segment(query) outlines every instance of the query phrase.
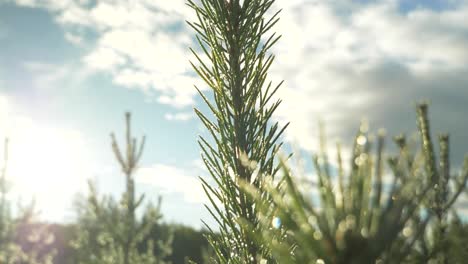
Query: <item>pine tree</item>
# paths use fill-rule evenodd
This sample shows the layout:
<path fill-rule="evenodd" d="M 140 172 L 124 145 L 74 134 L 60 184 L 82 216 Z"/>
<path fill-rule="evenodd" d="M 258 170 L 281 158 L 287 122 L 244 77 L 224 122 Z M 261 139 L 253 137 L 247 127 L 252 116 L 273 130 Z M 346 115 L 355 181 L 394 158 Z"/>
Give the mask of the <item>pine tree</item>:
<path fill-rule="evenodd" d="M 197 32 L 198 43 L 202 51 L 200 55 L 192 51 L 198 62 L 198 66 L 192 64 L 195 70 L 212 91 L 213 100 L 198 90 L 211 111 L 212 120 L 195 108 L 196 113 L 211 135 L 211 140 L 200 137 L 199 144 L 202 151 L 202 158 L 215 183 L 214 186 L 202 179 L 204 189 L 212 204 L 208 208 L 219 225 L 220 236 L 213 233 L 208 237 L 216 255 L 215 263 L 255 263 L 261 260 L 268 260 L 270 254 L 264 245 L 255 243 L 252 233 L 246 230 L 240 222 L 248 222 L 257 232 L 258 222 L 255 203 L 239 186 L 242 181 L 262 189 L 263 175 L 274 177 L 278 169 L 274 159 L 282 143 L 276 142 L 286 127 L 280 127 L 277 123 L 271 124 L 271 117 L 281 101 L 274 101 L 273 96 L 282 83 L 275 85 L 267 81 L 268 71 L 275 57 L 269 53 L 269 49 L 278 41 L 279 35 L 268 33 L 278 20 L 278 12 L 267 18 L 267 13 L 274 2 L 273 0 L 201 0 L 199 6 L 190 0 L 188 4 L 196 13 L 199 21 L 187 23 Z M 267 193 L 261 199 L 270 200 Z"/>
<path fill-rule="evenodd" d="M 77 262 L 89 264 L 95 263 L 129 264 L 141 263 L 154 264 L 165 264 L 164 260 L 170 253 L 170 247 L 171 239 L 149 237 L 151 229 L 158 224 L 162 217 L 160 210 L 160 198 L 156 207 L 150 202 L 141 219 L 137 217 L 137 210 L 144 201 L 144 194 L 136 198 L 134 177 L 144 146 L 145 136 L 138 147 L 136 138 L 131 137 L 130 113 L 126 113 L 126 147 L 125 152 L 121 153 L 114 134 L 111 134 L 112 148 L 125 176 L 126 190 L 123 194 L 119 204 L 109 197 L 99 197 L 94 185 L 89 182 L 89 194 L 87 200 L 78 204 L 78 226 L 76 232 L 77 236 L 72 243 L 73 247 L 77 249 Z M 146 252 L 139 252 L 139 247 L 145 248 Z"/>
<path fill-rule="evenodd" d="M 257 241 L 269 245 L 273 254 L 279 263 L 448 263 L 449 257 L 446 222 L 448 211 L 465 187 L 468 176 L 468 155 L 462 172 L 458 177 L 449 176 L 448 140 L 446 135 L 440 136 L 440 167 L 435 162 L 436 156 L 431 138 L 426 104 L 421 104 L 417 107 L 421 150 L 415 154 L 407 143 L 405 137 L 401 136 L 394 138 L 400 153 L 388 159 L 388 169 L 384 170 L 383 155 L 384 138 L 381 133 L 377 139 L 376 156 L 371 153 L 372 141 L 367 132 L 362 129 L 355 138 L 349 175 L 345 178 L 341 154 L 338 146 L 337 168 L 333 168 L 329 163 L 323 136 L 320 154 L 313 157 L 318 184 L 315 189 L 319 197 L 319 204 L 313 204 L 312 199 L 301 192 L 286 164 L 283 165 L 285 181 L 281 188 L 267 184 L 266 188 L 273 198 L 273 203 L 261 203 L 262 190 L 255 189 L 250 186 L 244 186 L 258 203 L 263 229 Z M 428 239 L 433 246 L 430 250 L 419 245 Z M 457 183 L 450 189 L 447 184 L 450 177 Z M 287 236 L 281 241 L 274 240 L 278 233 Z M 391 176 L 389 183 L 383 178 L 389 171 Z M 429 230 L 434 234 L 429 238 L 424 236 Z"/>
<path fill-rule="evenodd" d="M 196 113 L 211 135 L 211 139 L 199 138 L 203 161 L 216 184 L 212 185 L 202 179 L 204 189 L 211 202 L 208 209 L 219 225 L 220 235 L 213 233 L 208 237 L 217 257 L 213 259 L 218 263 L 347 263 L 380 263 L 421 262 L 448 263 L 449 241 L 444 238 L 448 231 L 448 211 L 465 188 L 468 175 L 468 158 L 459 177 L 452 177 L 449 164 L 448 135 L 439 135 L 440 151 L 440 162 L 438 167 L 430 134 L 426 103 L 417 107 L 421 150 L 415 154 L 403 136 L 394 138 L 399 154 L 388 159 L 386 168 L 384 161 L 384 136 L 379 134 L 375 156 L 371 150 L 374 142 L 365 130 L 361 130 L 355 138 L 349 174 L 345 175 L 341 152 L 338 146 L 337 169 L 330 166 L 323 136 L 320 155 L 314 155 L 313 161 L 317 175 L 319 204 L 315 205 L 301 192 L 293 179 L 292 170 L 282 161 L 283 177 L 280 182 L 274 180 L 279 168 L 274 159 L 281 145 L 276 142 L 284 130 L 279 128 L 278 124 L 270 125 L 269 120 L 280 102 L 270 102 L 279 85 L 272 89 L 271 82 L 266 86 L 267 72 L 274 58 L 266 52 L 279 39 L 274 34 L 263 38 L 277 21 L 278 12 L 269 19 L 264 18 L 273 1 L 263 0 L 201 0 L 200 5 L 188 0 L 188 5 L 196 11 L 198 21 L 188 23 L 197 33 L 198 43 L 202 51 L 200 55 L 192 50 L 198 62 L 194 69 L 212 91 L 213 100 L 198 90 L 211 112 L 211 119 L 195 108 Z M 387 174 L 392 178 L 388 184 Z"/>
<path fill-rule="evenodd" d="M 447 264 L 454 263 L 450 261 L 450 242 L 448 234 L 449 224 L 449 213 L 458 197 L 466 190 L 466 183 L 468 179 L 468 155 L 466 155 L 462 170 L 460 174 L 456 175 L 451 171 L 449 149 L 449 136 L 446 132 L 438 135 L 440 152 L 438 163 L 430 133 L 430 124 L 428 118 L 428 109 L 427 104 L 421 104 L 418 108 L 418 120 L 422 149 L 426 162 L 425 170 L 427 175 L 427 179 L 433 188 L 425 202 L 425 209 L 432 213 L 434 217 L 429 224 L 424 236 L 420 237 L 416 244 L 418 250 L 413 253 L 413 258 L 420 262 Z"/>

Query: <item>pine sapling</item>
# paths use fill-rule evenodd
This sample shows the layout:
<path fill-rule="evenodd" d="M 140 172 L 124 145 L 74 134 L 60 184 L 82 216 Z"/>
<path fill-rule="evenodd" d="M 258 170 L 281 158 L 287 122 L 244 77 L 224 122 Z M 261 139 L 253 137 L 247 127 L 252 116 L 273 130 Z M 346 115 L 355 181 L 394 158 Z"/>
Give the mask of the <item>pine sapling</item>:
<path fill-rule="evenodd" d="M 398 155 L 388 158 L 386 170 L 384 166 L 384 138 L 381 133 L 377 139 L 376 154 L 371 153 L 373 142 L 364 129 L 356 135 L 350 165 L 350 172 L 345 175 L 339 146 L 337 153 L 337 167 L 331 166 L 322 140 L 322 149 L 319 155 L 314 155 L 313 159 L 318 185 L 314 189 L 317 196 L 312 199 L 301 192 L 288 166 L 283 162 L 284 183 L 279 187 L 266 183 L 264 190 L 243 186 L 257 202 L 259 217 L 264 227 L 258 238 L 258 243 L 267 244 L 278 263 L 430 263 L 448 263 L 449 258 L 446 238 L 446 221 L 448 212 L 459 195 L 465 188 L 468 175 L 468 157 L 460 176 L 452 178 L 455 183 L 453 188 L 448 188 L 449 174 L 448 139 L 446 135 L 440 136 L 441 150 L 439 168 L 435 161 L 435 153 L 430 136 L 426 104 L 420 104 L 417 109 L 421 146 L 421 150 L 414 155 L 403 136 L 396 137 L 395 142 L 398 148 Z M 273 203 L 264 203 L 261 198 L 265 189 L 273 196 Z M 429 230 L 435 234 L 428 239 L 425 235 Z M 277 240 L 278 234 L 283 235 L 285 239 Z M 427 240 L 433 246 L 428 249 Z"/>
<path fill-rule="evenodd" d="M 122 152 L 113 133 L 111 133 L 112 150 L 125 176 L 125 183 L 126 189 L 119 204 L 107 196 L 100 198 L 93 183 L 89 185 L 90 193 L 86 202 L 82 203 L 79 207 L 78 236 L 73 242 L 79 256 L 79 263 L 103 263 L 132 264 L 137 263 L 148 264 L 158 263 L 162 264 L 166 263 L 164 259 L 171 253 L 170 247 L 171 237 L 167 239 L 150 237 L 151 229 L 156 226 L 162 217 L 160 210 L 161 199 L 159 199 L 157 207 L 150 203 L 144 212 L 142 218 L 137 217 L 137 210 L 144 201 L 144 195 L 136 196 L 135 191 L 135 182 L 134 177 L 144 148 L 145 136 L 137 146 L 137 140 L 131 135 L 130 113 L 126 113 L 126 144 L 124 152 Z M 146 249 L 143 253 L 139 247 Z"/>
<path fill-rule="evenodd" d="M 252 233 L 245 229 L 241 222 L 246 222 L 252 225 L 255 230 L 259 228 L 255 202 L 240 187 L 241 182 L 247 182 L 261 189 L 264 174 L 274 178 L 278 168 L 274 158 L 281 145 L 278 140 L 286 127 L 271 122 L 271 117 L 281 102 L 273 100 L 273 96 L 282 83 L 275 85 L 267 81 L 268 71 L 275 57 L 269 53 L 270 48 L 278 41 L 279 35 L 268 33 L 278 20 L 278 12 L 268 17 L 268 12 L 274 2 L 273 0 L 201 0 L 199 4 L 189 0 L 188 4 L 196 13 L 198 21 L 188 23 L 196 31 L 200 52 L 192 51 L 199 65 L 192 64 L 194 69 L 210 89 L 212 94 L 208 95 L 198 91 L 214 117 L 210 118 L 195 108 L 196 113 L 211 135 L 211 140 L 200 136 L 199 143 L 202 153 L 202 158 L 215 184 L 211 184 L 202 179 L 205 191 L 211 202 L 208 209 L 218 223 L 220 235 L 213 233 L 209 238 L 216 255 L 215 263 L 253 263 L 270 258 L 270 254 L 264 245 L 255 243 Z M 270 196 L 266 193 L 263 199 L 270 200 Z M 213 95 L 213 101 L 208 98 Z"/>

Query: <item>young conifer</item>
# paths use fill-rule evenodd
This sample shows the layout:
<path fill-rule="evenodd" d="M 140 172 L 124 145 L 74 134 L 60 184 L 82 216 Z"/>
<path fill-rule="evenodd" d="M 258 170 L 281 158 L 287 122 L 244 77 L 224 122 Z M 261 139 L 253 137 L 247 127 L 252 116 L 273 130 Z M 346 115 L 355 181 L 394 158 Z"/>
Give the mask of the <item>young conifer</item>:
<path fill-rule="evenodd" d="M 388 159 L 388 169 L 384 169 L 383 156 L 384 136 L 379 134 L 375 156 L 371 153 L 372 141 L 365 130 L 360 131 L 355 139 L 349 174 L 345 177 L 340 151 L 338 147 L 337 168 L 333 168 L 329 163 L 323 140 L 321 153 L 312 157 L 319 184 L 315 187 L 319 202 L 314 204 L 311 198 L 301 193 L 290 172 L 284 164 L 284 185 L 280 188 L 267 184 L 266 188 L 273 198 L 273 203 L 269 204 L 261 202 L 262 190 L 257 190 L 249 186 L 244 186 L 258 203 L 258 209 L 264 228 L 257 241 L 269 245 L 273 254 L 279 263 L 429 263 L 448 263 L 449 257 L 446 236 L 446 224 L 447 214 L 460 193 L 464 190 L 468 176 L 468 156 L 459 177 L 449 176 L 448 140 L 446 136 L 441 136 L 440 167 L 435 162 L 436 153 L 432 145 L 427 114 L 427 104 L 422 104 L 417 107 L 421 147 L 418 153 L 414 154 L 403 136 L 396 137 L 395 142 L 399 149 L 399 154 Z M 280 242 L 274 239 L 279 234 L 287 234 L 287 238 Z M 456 181 L 452 189 L 448 186 L 449 177 Z M 429 229 L 434 234 L 429 237 L 423 236 Z M 430 251 L 426 245 L 428 241 L 432 246 Z"/>
<path fill-rule="evenodd" d="M 428 109 L 427 104 L 421 104 L 418 108 L 418 121 L 421 138 L 422 151 L 427 162 L 425 168 L 427 179 L 434 188 L 425 201 L 425 209 L 434 215 L 424 235 L 419 238 L 416 245 L 417 250 L 413 251 L 412 258 L 418 262 L 431 263 L 439 263 L 444 264 L 453 263 L 454 256 L 450 255 L 450 239 L 448 235 L 449 223 L 449 211 L 453 210 L 453 205 L 458 198 L 466 190 L 466 183 L 468 179 L 468 154 L 465 158 L 461 173 L 458 176 L 451 171 L 449 149 L 449 135 L 445 133 L 438 135 L 440 153 L 437 161 L 430 133 L 430 124 L 428 118 Z"/>
<path fill-rule="evenodd" d="M 281 103 L 271 98 L 282 83 L 275 85 L 267 80 L 268 71 L 275 57 L 267 52 L 278 41 L 279 35 L 268 33 L 278 20 L 278 12 L 267 18 L 267 13 L 275 0 L 201 0 L 199 4 L 189 0 L 188 4 L 196 13 L 199 21 L 187 23 L 197 32 L 197 39 L 202 51 L 200 54 L 192 50 L 198 62 L 198 66 L 192 64 L 195 70 L 212 92 L 213 100 L 207 99 L 211 96 L 200 93 L 214 118 L 209 118 L 197 109 L 195 111 L 212 136 L 210 140 L 200 137 L 199 142 L 202 152 L 202 158 L 215 183 L 214 186 L 202 179 L 205 191 L 211 201 L 211 208 L 207 207 L 219 225 L 220 236 L 213 234 L 208 237 L 216 254 L 216 263 L 256 263 L 260 260 L 269 258 L 268 248 L 261 244 L 255 243 L 252 232 L 247 231 L 239 222 L 246 222 L 253 226 L 255 233 L 259 227 L 255 203 L 240 187 L 240 182 L 246 182 L 258 188 L 262 188 L 264 179 L 263 175 L 275 176 L 277 169 L 274 158 L 281 145 L 278 140 L 285 128 L 275 124 L 270 124 L 272 114 Z M 270 200 L 267 193 L 261 199 Z"/>
<path fill-rule="evenodd" d="M 82 201 L 78 208 L 79 213 L 77 237 L 71 244 L 77 249 L 78 263 L 90 264 L 94 263 L 130 264 L 140 263 L 145 264 L 165 264 L 164 260 L 171 252 L 170 244 L 171 239 L 149 237 L 151 229 L 159 222 L 162 217 L 160 210 L 160 199 L 156 207 L 150 202 L 141 219 L 137 216 L 136 212 L 144 200 L 144 194 L 136 198 L 135 190 L 134 175 L 138 167 L 138 163 L 141 157 L 145 140 L 144 136 L 138 147 L 136 138 L 131 136 L 130 113 L 126 113 L 126 147 L 125 152 L 121 151 L 118 145 L 114 133 L 111 134 L 112 148 L 115 155 L 125 176 L 126 190 L 123 194 L 120 203 L 116 203 L 113 199 L 106 197 L 100 198 L 93 184 L 89 184 L 90 192 L 87 201 Z M 146 252 L 140 252 L 138 248 L 145 248 Z"/>

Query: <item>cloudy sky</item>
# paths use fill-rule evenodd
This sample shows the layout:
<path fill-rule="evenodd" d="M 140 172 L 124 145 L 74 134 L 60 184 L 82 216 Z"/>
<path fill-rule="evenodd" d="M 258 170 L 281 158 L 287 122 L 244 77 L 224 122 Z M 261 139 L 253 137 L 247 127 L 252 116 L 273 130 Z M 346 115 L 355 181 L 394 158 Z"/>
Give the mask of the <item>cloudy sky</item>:
<path fill-rule="evenodd" d="M 205 131 L 193 113 L 193 107 L 206 110 L 192 85 L 200 82 L 191 69 L 189 47 L 194 46 L 193 33 L 183 21 L 194 19 L 194 13 L 179 0 L 0 0 L 0 137 L 9 136 L 11 143 L 9 170 L 13 194 L 25 200 L 35 197 L 43 219 L 54 221 L 73 221 L 71 202 L 75 194 L 86 192 L 86 179 L 97 181 L 99 191 L 116 195 L 123 190 L 124 181 L 111 151 L 109 133 L 114 130 L 123 140 L 124 111 L 132 111 L 135 136 L 147 135 L 147 143 L 137 180 L 137 189 L 155 201 L 158 194 L 163 196 L 163 210 L 166 220 L 198 226 L 201 218 L 211 222 L 202 204 L 206 201 L 196 177 L 207 175 L 200 161 L 196 138 Z M 277 0 L 274 9 L 283 8 L 281 19 L 275 30 L 284 36 L 273 50 L 277 57 L 270 76 L 275 81 L 286 80 L 278 94 L 284 101 L 274 117 L 281 122 L 292 121 L 284 140 L 312 153 L 316 149 L 317 119 L 324 119 L 330 140 L 350 141 L 363 118 L 368 119 L 372 131 L 384 127 L 390 136 L 403 132 L 409 135 L 415 131 L 415 102 L 429 99 L 432 124 L 435 131 L 449 132 L 452 140 L 452 159 L 458 166 L 468 148 L 467 118 L 468 109 L 468 1 L 462 0 L 339 0 Z"/>

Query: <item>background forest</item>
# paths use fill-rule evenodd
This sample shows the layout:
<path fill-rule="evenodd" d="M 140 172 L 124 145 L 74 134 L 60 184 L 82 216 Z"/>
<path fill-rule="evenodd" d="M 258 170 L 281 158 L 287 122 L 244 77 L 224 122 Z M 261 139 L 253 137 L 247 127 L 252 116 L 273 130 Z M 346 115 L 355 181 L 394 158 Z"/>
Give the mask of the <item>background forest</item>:
<path fill-rule="evenodd" d="M 242 264 L 303 263 L 463 263 L 468 256 L 467 194 L 468 166 L 465 108 L 468 56 L 463 16 L 468 14 L 468 2 L 460 0 L 444 4 L 437 1 L 412 5 L 399 0 L 333 2 L 265 0 L 192 0 L 161 4 L 150 1 L 64 1 L 0 1 L 0 39 L 8 44 L 0 56 L 0 87 L 24 87 L 0 89 L 0 136 L 5 138 L 0 183 L 0 263 L 14 264 L 45 263 L 127 264 L 144 263 L 237 263 Z M 79 63 L 69 62 L 58 67 L 41 61 L 55 58 L 51 49 L 40 53 L 42 39 L 52 39 L 53 28 L 63 30 L 63 38 L 81 52 Z M 38 28 L 49 23 L 37 45 L 25 46 L 28 27 L 15 16 L 16 12 L 38 22 Z M 122 107 L 128 107 L 123 122 L 113 122 Z M 42 77 L 20 77 L 24 71 L 40 73 Z M 65 57 L 73 50 L 55 49 Z M 120 94 L 114 86 L 132 88 Z M 54 88 L 60 83 L 69 87 L 59 91 Z M 83 87 L 100 85 L 104 88 L 92 90 Z M 388 128 L 375 130 L 375 125 Z"/>

